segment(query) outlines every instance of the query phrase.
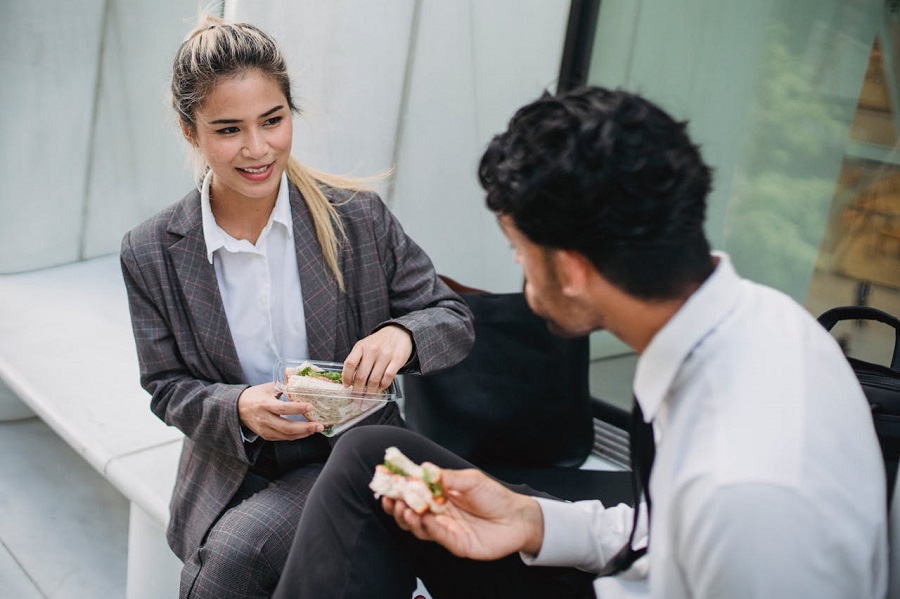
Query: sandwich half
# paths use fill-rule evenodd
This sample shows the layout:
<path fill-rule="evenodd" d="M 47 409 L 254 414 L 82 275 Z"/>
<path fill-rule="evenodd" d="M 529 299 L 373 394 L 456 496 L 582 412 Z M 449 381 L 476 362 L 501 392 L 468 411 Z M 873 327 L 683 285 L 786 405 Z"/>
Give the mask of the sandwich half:
<path fill-rule="evenodd" d="M 301 401 L 311 404 L 314 408 L 305 415 L 309 421 L 323 423 L 326 427 L 332 427 L 356 417 L 378 406 L 375 402 L 353 397 L 352 388 L 342 385 L 340 372 L 327 371 L 309 362 L 304 362 L 298 366 L 285 368 L 284 396 L 291 401 Z"/>
<path fill-rule="evenodd" d="M 441 470 L 432 463 L 416 464 L 394 446 L 386 448 L 384 462 L 376 467 L 374 476 L 369 486 L 377 499 L 383 496 L 403 501 L 419 515 L 429 511 L 433 513 L 440 513 L 444 511 L 446 498 L 441 479 Z"/>

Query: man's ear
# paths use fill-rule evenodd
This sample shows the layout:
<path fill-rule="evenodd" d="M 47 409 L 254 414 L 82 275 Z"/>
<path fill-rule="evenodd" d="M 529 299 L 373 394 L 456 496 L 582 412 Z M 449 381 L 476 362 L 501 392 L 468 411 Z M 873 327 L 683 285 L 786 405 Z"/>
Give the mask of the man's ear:
<path fill-rule="evenodd" d="M 583 254 L 572 250 L 556 250 L 554 254 L 555 266 L 560 285 L 560 289 L 563 294 L 570 297 L 582 295 L 585 291 L 588 285 L 593 266 Z"/>
<path fill-rule="evenodd" d="M 191 145 L 195 146 L 197 145 L 195 139 L 194 134 L 191 128 L 181 119 L 179 119 L 179 123 L 181 131 L 184 137 Z"/>

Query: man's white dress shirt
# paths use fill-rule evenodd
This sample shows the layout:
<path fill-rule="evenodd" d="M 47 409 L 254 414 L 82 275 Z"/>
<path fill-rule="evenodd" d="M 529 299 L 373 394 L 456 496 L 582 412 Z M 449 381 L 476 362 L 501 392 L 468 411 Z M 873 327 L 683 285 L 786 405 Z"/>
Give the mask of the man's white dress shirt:
<path fill-rule="evenodd" d="M 653 422 L 657 448 L 650 484 L 653 507 L 649 553 L 624 574 L 594 581 L 598 598 L 646 596 L 657 598 L 822 598 L 884 599 L 887 581 L 885 475 L 868 405 L 852 371 L 832 337 L 801 307 L 783 293 L 738 277 L 726 255 L 719 253 L 717 270 L 658 333 L 638 360 L 634 389 L 646 419 Z M 565 565 L 595 572 L 628 540 L 633 511 L 624 505 L 605 508 L 598 501 L 569 503 L 539 499 L 544 517 L 544 541 L 539 555 L 522 559 L 536 565 Z M 646 521 L 642 518 L 638 536 L 646 536 Z"/>
<path fill-rule="evenodd" d="M 213 264 L 229 325 L 246 382 L 251 385 L 273 381 L 273 369 L 277 358 L 306 359 L 308 351 L 303 302 L 294 239 L 287 178 L 283 172 L 275 205 L 268 221 L 255 244 L 233 238 L 218 226 L 211 211 L 209 190 L 212 175 L 211 170 L 205 177 L 201 191 L 202 221 L 208 259 Z"/>

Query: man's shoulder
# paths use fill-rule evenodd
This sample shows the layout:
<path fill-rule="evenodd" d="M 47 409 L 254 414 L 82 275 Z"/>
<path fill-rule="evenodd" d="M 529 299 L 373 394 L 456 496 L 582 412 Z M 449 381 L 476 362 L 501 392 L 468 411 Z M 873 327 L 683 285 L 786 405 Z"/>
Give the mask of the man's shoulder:
<path fill-rule="evenodd" d="M 682 366 L 676 379 L 669 409 L 680 430 L 677 434 L 686 445 L 697 448 L 696 458 L 725 481 L 735 481 L 743 479 L 785 481 L 788 485 L 801 478 L 808 459 L 838 460 L 827 440 L 829 435 L 835 441 L 866 434 L 865 426 L 872 427 L 867 405 L 853 373 L 836 342 L 803 307 L 779 292 L 759 286 L 747 292 L 725 321 L 699 345 Z M 823 430 L 812 430 L 813 424 Z"/>
<path fill-rule="evenodd" d="M 803 306 L 786 294 L 777 289 L 743 280 L 739 297 L 726 317 L 698 346 L 696 351 L 703 365 L 711 361 L 709 366 L 730 371 L 735 375 L 742 373 L 755 376 L 760 381 L 766 381 L 767 374 L 788 368 L 796 368 L 799 373 L 803 367 L 817 368 L 820 364 L 807 362 L 807 356 L 811 353 L 819 354 L 819 359 L 837 363 L 844 359 L 836 343 L 829 334 Z M 774 369 L 762 370 L 763 364 L 770 364 Z"/>

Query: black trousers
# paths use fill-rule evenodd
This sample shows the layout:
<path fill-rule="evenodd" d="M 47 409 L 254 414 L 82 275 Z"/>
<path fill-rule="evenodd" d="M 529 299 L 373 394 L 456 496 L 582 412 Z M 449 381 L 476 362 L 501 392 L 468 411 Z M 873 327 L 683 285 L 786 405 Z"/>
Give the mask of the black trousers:
<path fill-rule="evenodd" d="M 384 448 L 394 445 L 416 462 L 429 461 L 446 468 L 469 468 L 473 466 L 446 449 L 411 431 L 394 427 L 366 426 L 348 431 L 336 445 L 331 456 L 309 495 L 281 580 L 273 597 L 277 599 L 296 598 L 395 598 L 410 599 L 419 577 L 434 599 L 453 598 L 585 598 L 593 597 L 592 575 L 574 569 L 526 566 L 516 554 L 491 562 L 474 561 L 456 557 L 435 543 L 421 541 L 397 526 L 392 517 L 384 513 L 368 486 L 376 464 L 383 462 Z M 506 485 L 515 490 L 533 496 L 550 496 L 523 485 Z"/>

